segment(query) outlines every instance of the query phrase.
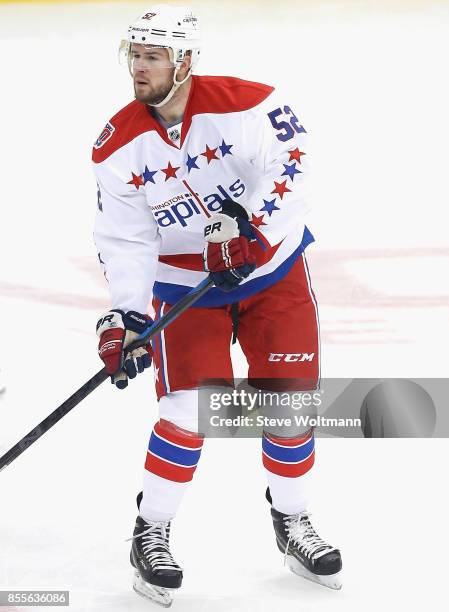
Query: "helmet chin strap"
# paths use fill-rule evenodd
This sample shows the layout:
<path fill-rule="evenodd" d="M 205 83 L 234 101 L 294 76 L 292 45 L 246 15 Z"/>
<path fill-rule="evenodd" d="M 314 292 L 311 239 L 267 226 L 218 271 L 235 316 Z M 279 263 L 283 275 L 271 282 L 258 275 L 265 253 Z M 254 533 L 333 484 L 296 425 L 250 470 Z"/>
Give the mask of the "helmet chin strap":
<path fill-rule="evenodd" d="M 170 91 L 167 95 L 160 103 L 154 104 L 148 103 L 148 105 L 154 108 L 158 108 L 163 106 L 169 102 L 179 87 L 184 83 L 185 83 L 190 76 L 193 69 L 190 68 L 185 78 L 181 81 L 177 81 L 176 77 L 180 68 L 176 68 L 173 75 L 173 85 Z"/>

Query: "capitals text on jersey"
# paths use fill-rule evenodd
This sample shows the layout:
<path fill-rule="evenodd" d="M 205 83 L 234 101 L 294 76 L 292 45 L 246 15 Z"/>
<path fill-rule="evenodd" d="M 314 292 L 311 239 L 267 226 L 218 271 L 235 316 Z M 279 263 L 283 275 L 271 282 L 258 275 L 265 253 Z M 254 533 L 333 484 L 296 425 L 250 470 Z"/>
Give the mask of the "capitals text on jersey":
<path fill-rule="evenodd" d="M 202 213 L 201 209 L 191 196 L 187 193 L 182 193 L 165 202 L 161 203 L 150 204 L 154 216 L 159 226 L 164 227 L 168 227 L 174 224 L 178 224 L 182 227 L 187 227 L 187 220 Z M 223 199 L 238 199 L 245 191 L 246 187 L 241 179 L 237 178 L 227 189 L 220 184 L 216 186 L 216 191 L 203 197 L 202 200 L 209 211 L 214 212 L 220 210 Z"/>

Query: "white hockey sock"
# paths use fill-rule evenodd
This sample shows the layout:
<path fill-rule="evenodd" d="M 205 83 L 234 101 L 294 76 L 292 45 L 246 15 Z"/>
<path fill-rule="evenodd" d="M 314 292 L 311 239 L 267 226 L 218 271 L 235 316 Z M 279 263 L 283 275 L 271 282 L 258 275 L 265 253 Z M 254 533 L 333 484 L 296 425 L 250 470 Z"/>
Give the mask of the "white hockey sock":
<path fill-rule="evenodd" d="M 314 461 L 314 438 L 313 431 L 311 430 L 294 438 L 283 438 L 264 432 L 262 439 L 262 454 L 263 464 L 265 468 L 273 504 L 275 509 L 285 514 L 296 514 L 306 509 L 308 503 L 306 491 L 307 484 Z"/>
<path fill-rule="evenodd" d="M 310 472 L 298 477 L 293 478 L 289 478 L 277 475 L 265 469 L 272 499 L 272 504 L 275 509 L 285 514 L 296 514 L 307 509 L 308 505 L 308 482 L 310 478 Z"/>
<path fill-rule="evenodd" d="M 145 470 L 143 480 L 143 497 L 140 506 L 140 514 L 146 521 L 165 521 L 173 519 L 182 501 L 185 492 L 189 483 L 184 483 L 174 482 Z"/>
<path fill-rule="evenodd" d="M 161 399 L 159 406 L 160 419 L 155 425 L 149 441 L 143 480 L 143 496 L 140 506 L 140 514 L 144 519 L 153 521 L 162 520 L 171 520 L 176 514 L 188 485 L 192 479 L 201 454 L 203 439 L 197 432 L 197 390 L 171 393 Z"/>

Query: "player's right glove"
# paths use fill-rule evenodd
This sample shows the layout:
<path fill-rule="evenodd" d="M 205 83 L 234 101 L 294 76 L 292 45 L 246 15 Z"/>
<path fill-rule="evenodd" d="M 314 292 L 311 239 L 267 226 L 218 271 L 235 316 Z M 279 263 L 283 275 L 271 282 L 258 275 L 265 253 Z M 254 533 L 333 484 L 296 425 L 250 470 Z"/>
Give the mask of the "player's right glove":
<path fill-rule="evenodd" d="M 205 228 L 205 235 L 206 243 L 203 253 L 204 270 L 209 272 L 216 286 L 224 291 L 230 291 L 236 287 L 256 269 L 256 260 L 249 250 L 249 240 L 254 238 L 254 234 L 246 212 L 240 205 L 230 200 L 225 200 L 222 205 L 222 210 L 210 218 Z"/>
<path fill-rule="evenodd" d="M 125 359 L 125 348 L 130 344 L 153 323 L 150 317 L 133 311 L 124 312 L 120 310 L 111 310 L 103 315 L 97 322 L 97 334 L 100 338 L 98 349 L 99 356 L 105 364 L 106 370 L 111 376 L 111 381 L 120 389 L 124 389 L 128 384 L 128 377 L 132 379 L 151 365 L 152 351 L 150 344 L 131 351 Z"/>

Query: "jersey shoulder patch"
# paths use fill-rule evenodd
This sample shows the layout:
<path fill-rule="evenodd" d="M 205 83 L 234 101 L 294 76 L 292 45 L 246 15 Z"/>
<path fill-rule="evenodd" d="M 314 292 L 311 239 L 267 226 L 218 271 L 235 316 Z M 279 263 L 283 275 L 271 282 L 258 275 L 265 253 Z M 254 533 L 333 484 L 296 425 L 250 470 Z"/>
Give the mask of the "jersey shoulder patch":
<path fill-rule="evenodd" d="M 240 112 L 251 109 L 259 104 L 264 100 L 274 91 L 274 87 L 256 82 L 248 81 L 234 77 L 218 76 L 194 76 L 195 92 L 192 98 L 192 102 L 191 111 L 192 115 L 204 113 L 216 113 L 221 114 L 225 113 Z"/>
<path fill-rule="evenodd" d="M 142 133 L 155 129 L 154 125 L 154 121 L 147 109 L 146 105 L 134 100 L 113 116 L 106 124 L 93 146 L 92 159 L 95 163 L 100 163 L 106 159 L 117 150 L 130 142 Z"/>

